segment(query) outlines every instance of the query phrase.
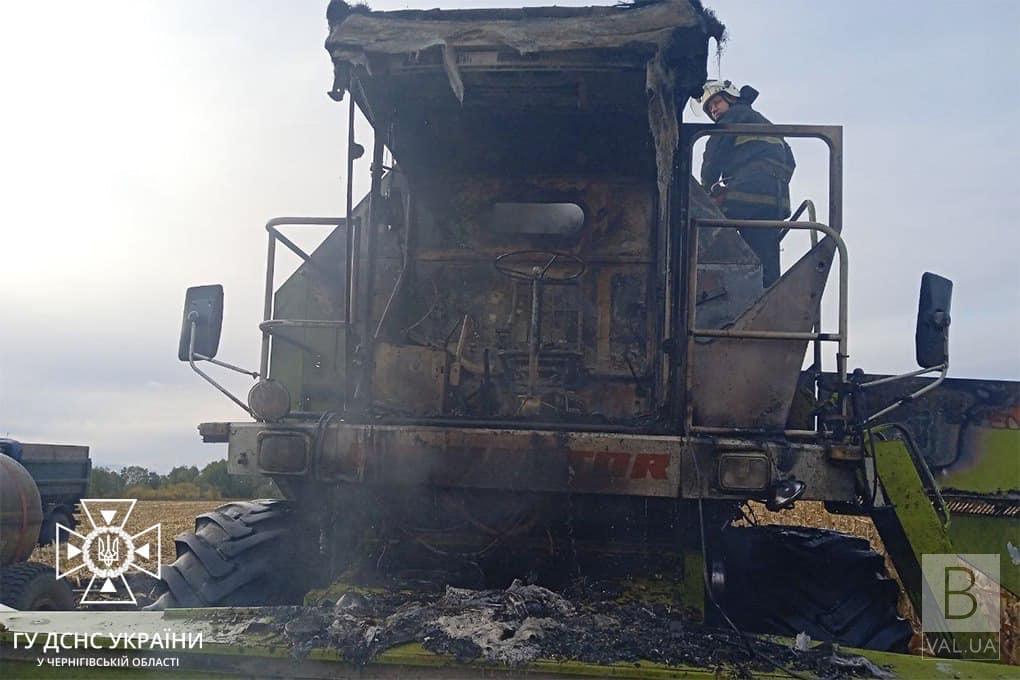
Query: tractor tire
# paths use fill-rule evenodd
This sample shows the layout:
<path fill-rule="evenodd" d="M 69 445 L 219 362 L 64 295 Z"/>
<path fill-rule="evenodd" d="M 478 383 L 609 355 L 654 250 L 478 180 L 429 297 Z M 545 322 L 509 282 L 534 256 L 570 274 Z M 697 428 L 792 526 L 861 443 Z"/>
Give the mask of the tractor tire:
<path fill-rule="evenodd" d="M 793 637 L 806 632 L 814 641 L 833 641 L 847 646 L 886 651 L 906 651 L 912 632 L 911 625 L 897 614 L 899 586 L 886 572 L 884 558 L 874 551 L 866 539 L 828 530 L 798 527 L 757 526 L 753 527 L 733 527 L 724 532 L 722 541 L 727 574 L 721 604 L 736 625 L 745 630 Z"/>
<path fill-rule="evenodd" d="M 52 544 L 56 538 L 56 525 L 60 524 L 72 530 L 75 528 L 75 523 L 72 515 L 65 510 L 58 509 L 49 514 L 45 517 L 41 526 L 38 544 L 41 546 L 47 546 Z"/>
<path fill-rule="evenodd" d="M 44 564 L 32 562 L 24 562 L 0 568 L 0 603 L 20 611 L 63 611 L 75 609 L 75 600 L 72 590 L 65 580 L 57 580 L 54 568 Z"/>
<path fill-rule="evenodd" d="M 179 535 L 175 541 L 177 560 L 161 570 L 163 593 L 149 609 L 200 607 L 251 606 L 299 604 L 308 587 L 301 577 L 305 566 L 316 557 L 308 552 L 313 546 L 317 551 L 317 542 L 312 546 L 290 503 L 280 500 L 233 501 L 196 518 L 195 531 Z"/>

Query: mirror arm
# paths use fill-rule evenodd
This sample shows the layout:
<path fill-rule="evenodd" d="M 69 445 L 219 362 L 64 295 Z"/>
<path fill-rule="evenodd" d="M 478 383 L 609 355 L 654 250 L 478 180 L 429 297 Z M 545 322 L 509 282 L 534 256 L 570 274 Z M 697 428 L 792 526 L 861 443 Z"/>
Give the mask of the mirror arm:
<path fill-rule="evenodd" d="M 226 362 L 197 353 L 193 353 L 195 358 L 201 361 L 205 361 L 242 374 L 247 375 L 255 379 L 259 379 L 261 377 L 259 373 L 235 366 Z"/>
<path fill-rule="evenodd" d="M 195 338 L 197 327 L 197 320 L 188 315 L 191 322 L 191 329 L 189 343 L 189 364 L 192 370 L 212 385 L 223 394 L 240 407 L 253 418 L 255 417 L 250 408 L 207 374 L 196 366 L 195 361 L 197 357 L 200 361 L 204 359 L 201 355 L 197 355 L 194 350 L 195 344 Z M 241 370 L 242 373 L 250 374 L 247 371 Z M 216 361 L 215 363 L 220 365 L 224 363 Z M 255 377 L 259 377 L 256 372 Z M 231 369 L 236 367 L 229 366 Z"/>
<path fill-rule="evenodd" d="M 943 370 L 945 364 L 934 366 L 933 367 L 923 368 L 910 372 L 893 376 L 889 376 L 860 384 L 859 387 L 863 389 L 893 382 L 908 378 L 920 376 L 929 373 Z"/>
<path fill-rule="evenodd" d="M 945 380 L 948 372 L 949 362 L 941 364 L 941 365 L 889 378 L 885 378 L 860 385 L 866 387 L 915 376 L 938 370 L 941 374 L 931 383 L 875 413 L 864 421 L 863 425 L 867 426 L 879 418 L 935 389 Z"/>

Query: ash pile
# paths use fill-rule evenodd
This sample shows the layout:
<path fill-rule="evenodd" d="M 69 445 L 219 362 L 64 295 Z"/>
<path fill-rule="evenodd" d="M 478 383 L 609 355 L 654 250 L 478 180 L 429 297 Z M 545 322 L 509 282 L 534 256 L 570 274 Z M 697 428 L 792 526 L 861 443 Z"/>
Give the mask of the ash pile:
<path fill-rule="evenodd" d="M 610 664 L 614 663 L 684 665 L 715 669 L 731 677 L 751 677 L 756 673 L 786 669 L 823 678 L 890 677 L 889 673 L 862 657 L 845 654 L 832 645 L 790 646 L 692 622 L 673 606 L 629 600 L 620 590 L 606 584 L 578 581 L 562 594 L 517 580 L 504 590 L 477 590 L 451 587 L 425 595 L 408 591 L 374 591 L 351 589 L 317 606 L 268 608 L 255 621 L 238 613 L 221 615 L 220 624 L 232 627 L 237 634 L 251 634 L 291 646 L 294 655 L 301 658 L 313 649 L 336 649 L 348 663 L 364 666 L 386 650 L 408 643 L 420 643 L 424 649 L 461 662 L 520 668 L 538 660 Z"/>

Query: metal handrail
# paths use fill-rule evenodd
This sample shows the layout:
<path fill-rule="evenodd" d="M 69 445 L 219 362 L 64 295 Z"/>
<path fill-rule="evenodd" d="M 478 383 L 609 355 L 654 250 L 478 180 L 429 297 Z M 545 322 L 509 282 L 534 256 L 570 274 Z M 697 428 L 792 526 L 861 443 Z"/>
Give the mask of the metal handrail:
<path fill-rule="evenodd" d="M 690 332 L 696 337 L 715 338 L 735 338 L 769 340 L 781 340 L 838 341 L 841 337 L 836 333 L 765 331 L 740 331 L 725 329 L 695 329 Z"/>
<path fill-rule="evenodd" d="M 848 250 L 840 234 L 827 225 L 816 222 L 804 222 L 773 220 L 739 220 L 690 218 L 688 246 L 692 251 L 688 283 L 688 340 L 687 359 L 688 369 L 685 373 L 685 390 L 689 393 L 692 387 L 692 361 L 695 337 L 773 340 L 805 340 L 817 343 L 825 341 L 838 343 L 837 364 L 841 381 L 846 381 L 847 332 L 848 318 L 847 294 L 848 290 Z M 837 333 L 820 333 L 820 325 L 812 332 L 767 331 L 716 329 L 700 329 L 696 327 L 697 287 L 697 263 L 698 231 L 704 228 L 725 228 L 729 229 L 746 228 L 785 230 L 809 230 L 813 235 L 820 231 L 834 240 L 839 258 L 840 270 L 838 298 L 839 312 Z M 693 420 L 693 409 L 687 408 L 686 429 L 691 433 L 721 434 L 734 431 L 734 428 L 722 428 L 694 425 Z M 791 437 L 816 436 L 817 432 L 809 430 L 785 430 L 784 435 Z"/>
<path fill-rule="evenodd" d="M 273 333 L 276 329 L 297 328 L 338 328 L 347 326 L 347 322 L 343 320 L 332 321 L 326 320 L 305 320 L 283 319 L 276 319 L 262 322 L 258 327 L 264 332 Z"/>
<path fill-rule="evenodd" d="M 812 393 L 816 403 L 819 396 L 818 377 L 821 373 L 823 364 L 821 340 L 817 339 L 812 342 Z M 802 214 L 807 210 L 809 222 L 817 222 L 816 208 L 813 201 L 805 198 L 791 216 L 789 221 L 794 222 L 798 221 Z M 816 304 L 812 332 L 821 333 L 821 308 L 822 300 L 820 295 L 817 306 Z M 810 240 L 812 249 L 818 244 L 817 232 L 810 231 Z M 815 415 L 815 427 L 818 428 L 820 424 L 820 416 Z"/>
<path fill-rule="evenodd" d="M 806 211 L 808 212 L 808 222 L 817 222 L 816 208 L 813 201 L 809 199 L 804 199 L 788 220 L 790 222 L 797 222 L 803 213 Z M 818 241 L 816 232 L 812 231 L 810 235 L 812 247 L 816 246 Z M 788 229 L 783 232 L 784 237 L 789 230 Z"/>
<path fill-rule="evenodd" d="M 684 252 L 675 255 L 683 265 L 678 281 L 683 281 L 687 287 L 685 309 L 681 311 L 688 331 L 683 360 L 685 377 L 680 397 L 685 405 L 682 414 L 687 432 L 710 432 L 718 434 L 734 431 L 734 428 L 713 428 L 694 425 L 690 395 L 693 378 L 693 359 L 696 337 L 723 337 L 757 339 L 809 340 L 816 344 L 815 355 L 820 370 L 820 341 L 838 342 L 836 361 L 840 381 L 846 382 L 848 353 L 848 252 L 842 236 L 842 127 L 832 126 L 757 125 L 706 125 L 684 125 L 682 167 L 686 173 L 691 170 L 694 144 L 699 138 L 714 135 L 735 135 L 748 134 L 787 138 L 814 138 L 822 140 L 829 150 L 828 225 L 817 222 L 813 201 L 803 201 L 790 221 L 772 220 L 733 220 L 697 219 L 683 211 Z M 777 331 L 743 331 L 700 329 L 696 327 L 698 247 L 698 232 L 706 227 L 790 230 L 809 230 L 812 236 L 812 248 L 817 244 L 816 235 L 818 231 L 834 239 L 840 258 L 839 303 L 838 331 L 834 334 L 821 332 L 820 306 L 811 333 L 797 333 Z M 817 436 L 817 432 L 806 430 L 788 430 L 786 436 Z M 809 221 L 796 221 L 806 209 L 809 213 Z M 685 196 L 688 182 L 685 175 L 681 186 Z M 670 304 L 675 310 L 684 298 L 680 298 Z M 673 315 L 667 310 L 671 325 L 676 324 Z"/>
<path fill-rule="evenodd" d="M 842 382 L 846 379 L 846 368 L 848 312 L 847 298 L 848 290 L 848 250 L 840 234 L 827 225 L 815 222 L 791 222 L 776 220 L 736 220 L 691 218 L 691 248 L 696 251 L 697 241 L 697 229 L 712 228 L 792 229 L 818 231 L 832 238 L 835 243 L 839 257 L 840 269 L 838 297 L 839 310 L 837 334 L 815 332 L 811 333 L 796 333 L 777 331 L 719 331 L 711 329 L 699 329 L 695 327 L 697 282 L 697 253 L 693 255 L 694 263 L 688 289 L 690 309 L 689 324 L 689 335 L 696 337 L 726 337 L 756 339 L 782 339 L 832 341 L 838 342 L 837 368 Z"/>

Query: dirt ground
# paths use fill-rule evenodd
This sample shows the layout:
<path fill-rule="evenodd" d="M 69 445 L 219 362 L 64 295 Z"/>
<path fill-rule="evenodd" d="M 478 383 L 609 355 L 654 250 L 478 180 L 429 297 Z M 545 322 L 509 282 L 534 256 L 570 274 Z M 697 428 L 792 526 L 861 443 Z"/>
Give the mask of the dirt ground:
<path fill-rule="evenodd" d="M 777 513 L 768 512 L 761 504 L 751 503 L 753 518 L 762 524 L 796 525 L 832 529 L 862 537 L 868 540 L 876 551 L 885 556 L 885 549 L 876 529 L 869 518 L 829 514 L 819 502 L 800 502 L 793 509 Z M 222 504 L 223 500 L 203 501 L 143 501 L 138 502 L 133 511 L 130 527 L 136 527 L 140 530 L 158 522 L 162 524 L 161 538 L 164 562 L 171 562 L 175 557 L 174 537 L 183 532 L 193 530 L 195 517 Z M 1003 594 L 1003 653 L 1010 663 L 1020 665 L 1020 599 Z M 915 631 L 919 630 L 919 621 L 901 588 L 899 607 L 901 615 L 912 623 Z M 36 548 L 31 560 L 54 564 L 53 547 Z M 916 654 L 920 648 L 920 637 L 916 633 L 910 647 Z M 887 557 L 886 562 L 891 575 L 899 580 L 891 561 Z M 78 516 L 79 525 L 86 520 Z"/>

